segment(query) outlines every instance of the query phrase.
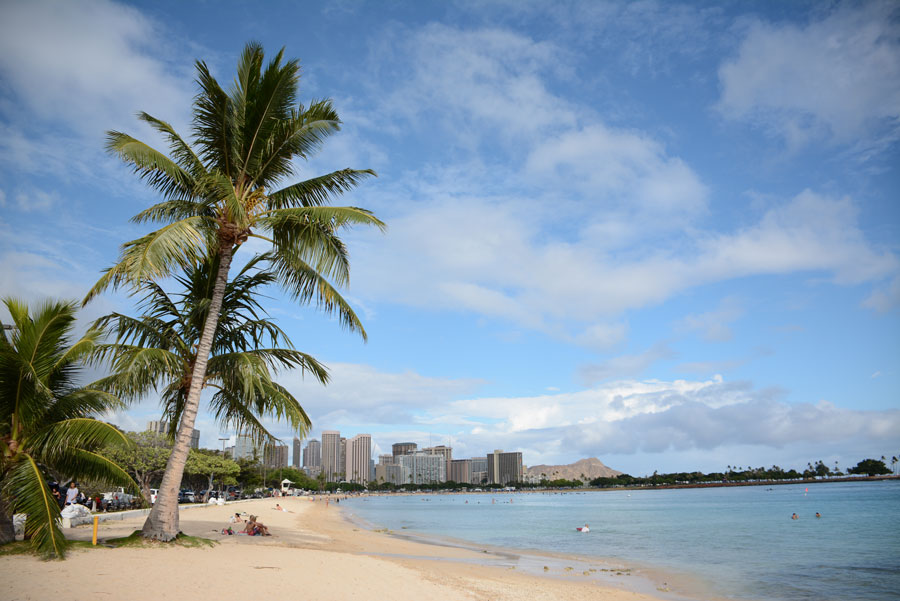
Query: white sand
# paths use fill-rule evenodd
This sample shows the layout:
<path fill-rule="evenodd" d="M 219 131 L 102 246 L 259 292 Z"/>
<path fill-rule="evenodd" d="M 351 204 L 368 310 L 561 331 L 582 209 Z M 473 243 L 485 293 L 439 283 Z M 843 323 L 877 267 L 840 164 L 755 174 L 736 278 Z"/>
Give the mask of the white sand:
<path fill-rule="evenodd" d="M 262 500 L 192 509 L 181 513 L 181 529 L 187 534 L 219 540 L 220 544 L 211 548 L 170 547 L 73 550 L 65 561 L 46 562 L 30 556 L 0 557 L 0 601 L 49 600 L 84 601 L 111 600 L 146 601 L 247 600 L 279 598 L 330 601 L 350 600 L 433 601 L 479 600 L 504 601 L 585 600 L 589 599 L 651 601 L 660 597 L 637 593 L 623 587 L 633 585 L 625 576 L 616 577 L 599 571 L 583 574 L 584 564 L 566 572 L 558 559 L 548 576 L 525 573 L 503 554 L 412 542 L 388 534 L 359 529 L 343 519 L 337 506 L 300 498 Z M 257 515 L 275 536 L 267 537 L 229 536 L 220 534 L 235 510 Z M 141 527 L 144 517 L 100 524 L 100 541 L 127 535 Z M 91 540 L 90 526 L 66 531 L 71 539 Z M 276 501 L 291 513 L 275 511 Z"/>

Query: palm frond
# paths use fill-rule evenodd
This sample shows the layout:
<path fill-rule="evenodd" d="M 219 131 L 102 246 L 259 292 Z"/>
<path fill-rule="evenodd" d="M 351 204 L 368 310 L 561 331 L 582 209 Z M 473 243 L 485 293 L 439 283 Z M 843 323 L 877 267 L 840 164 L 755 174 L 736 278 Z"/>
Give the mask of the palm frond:
<path fill-rule="evenodd" d="M 102 421 L 90 418 L 72 418 L 51 423 L 36 431 L 29 438 L 29 447 L 33 449 L 33 455 L 44 463 L 56 465 L 59 471 L 67 471 L 71 473 L 80 473 L 76 470 L 67 470 L 60 460 L 71 448 L 89 449 L 113 445 L 130 447 L 132 444 L 125 434 L 109 424 Z"/>
<path fill-rule="evenodd" d="M 302 259 L 286 254 L 273 256 L 272 263 L 273 267 L 278 273 L 278 279 L 284 288 L 293 298 L 302 303 L 306 303 L 314 300 L 318 308 L 322 309 L 327 314 L 336 314 L 342 326 L 353 332 L 359 333 L 363 340 L 368 340 L 365 328 L 353 309 L 334 286 L 315 269 L 305 263 Z"/>
<path fill-rule="evenodd" d="M 106 150 L 118 156 L 125 162 L 132 165 L 134 172 L 150 186 L 164 196 L 169 197 L 191 198 L 194 193 L 194 179 L 192 175 L 178 164 L 163 153 L 136 139 L 124 133 L 116 131 L 108 131 L 107 136 Z"/>
<path fill-rule="evenodd" d="M 149 124 L 157 131 L 163 134 L 169 142 L 171 154 L 179 165 L 191 174 L 195 179 L 201 176 L 205 172 L 205 168 L 199 158 L 185 141 L 177 134 L 172 126 L 166 122 L 156 118 L 145 112 L 141 112 L 137 115 L 139 119 Z"/>
<path fill-rule="evenodd" d="M 57 503 L 46 483 L 46 479 L 34 458 L 27 453 L 19 453 L 5 475 L 3 482 L 3 494 L 10 504 L 14 513 L 24 513 L 28 515 L 25 524 L 25 536 L 31 539 L 31 545 L 46 557 L 60 558 L 64 557 L 68 544 L 59 527 L 60 511 Z"/>
<path fill-rule="evenodd" d="M 324 175 L 302 181 L 268 194 L 269 206 L 274 209 L 297 207 L 324 206 L 332 199 L 352 190 L 368 177 L 378 177 L 373 170 L 356 170 L 347 168 Z"/>

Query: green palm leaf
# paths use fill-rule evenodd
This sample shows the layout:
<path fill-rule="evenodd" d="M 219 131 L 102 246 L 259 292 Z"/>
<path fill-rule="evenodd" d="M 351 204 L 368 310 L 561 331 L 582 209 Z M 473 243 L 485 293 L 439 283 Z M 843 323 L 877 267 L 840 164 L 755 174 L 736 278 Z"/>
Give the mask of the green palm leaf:
<path fill-rule="evenodd" d="M 19 453 L 14 462 L 8 468 L 4 477 L 2 494 L 11 501 L 10 505 L 13 513 L 26 513 L 25 534 L 31 541 L 33 547 L 46 557 L 63 557 L 68 544 L 59 527 L 60 511 L 57 503 L 46 483 L 44 475 L 35 460 L 27 453 Z"/>

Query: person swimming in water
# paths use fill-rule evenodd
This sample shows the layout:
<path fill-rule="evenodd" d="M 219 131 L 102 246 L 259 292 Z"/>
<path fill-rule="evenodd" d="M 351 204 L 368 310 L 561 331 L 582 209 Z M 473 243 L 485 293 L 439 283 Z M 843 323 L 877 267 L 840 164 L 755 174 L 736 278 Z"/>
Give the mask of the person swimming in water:
<path fill-rule="evenodd" d="M 818 512 L 816 512 L 815 516 L 816 518 L 820 518 L 822 517 L 820 513 Z"/>
<path fill-rule="evenodd" d="M 797 513 L 793 513 L 791 517 L 792 520 L 796 520 L 800 518 L 799 517 Z"/>

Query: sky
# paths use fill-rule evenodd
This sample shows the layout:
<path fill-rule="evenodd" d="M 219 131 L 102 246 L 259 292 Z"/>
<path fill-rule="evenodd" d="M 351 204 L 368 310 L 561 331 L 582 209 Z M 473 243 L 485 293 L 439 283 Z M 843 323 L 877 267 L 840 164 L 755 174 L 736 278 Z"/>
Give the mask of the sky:
<path fill-rule="evenodd" d="M 50 298 L 81 299 L 126 242 L 150 230 L 127 219 L 160 199 L 102 147 L 106 130 L 122 130 L 163 149 L 165 145 L 134 116 L 145 110 L 189 137 L 196 60 L 203 60 L 223 85 L 231 84 L 240 50 L 251 39 L 302 62 L 301 100 L 331 98 L 344 124 L 316 157 L 298 166 L 298 180 L 346 167 L 373 169 L 379 174 L 336 203 L 368 208 L 389 225 L 386 232 L 355 230 L 344 236 L 351 252 L 351 283 L 343 292 L 362 318 L 369 337 L 367 344 L 313 307 L 296 306 L 274 289 L 264 305 L 295 343 L 327 365 L 333 380 L 326 388 L 290 371 L 277 375 L 313 418 L 312 438 L 329 429 L 373 435 L 376 455 L 399 441 L 453 445 L 456 459 L 500 449 L 522 451 L 525 464 L 567 463 L 589 456 L 630 474 L 747 466 L 802 467 L 817 460 L 846 469 L 865 457 L 900 455 L 900 5 L 894 2 L 535 2 L 527 1 L 367 2 L 59 2 L 6 0 L 0 6 L 0 294 L 35 302 Z M 138 430 L 161 415 L 157 397 L 151 397 L 107 418 L 127 429 Z M 82 325 L 113 310 L 135 314 L 134 298 L 109 291 L 79 312 Z M 224 433 L 202 409 L 197 421 L 202 446 L 219 448 Z M 289 442 L 293 434 L 285 424 L 271 423 L 272 432 Z"/>

